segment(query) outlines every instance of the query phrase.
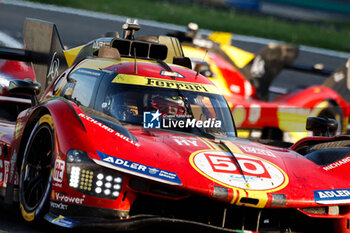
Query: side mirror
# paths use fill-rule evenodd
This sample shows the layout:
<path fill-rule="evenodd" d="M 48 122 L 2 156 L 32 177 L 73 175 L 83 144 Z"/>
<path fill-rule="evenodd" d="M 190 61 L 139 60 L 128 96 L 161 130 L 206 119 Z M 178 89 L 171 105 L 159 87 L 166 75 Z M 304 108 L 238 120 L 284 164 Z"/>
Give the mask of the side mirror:
<path fill-rule="evenodd" d="M 312 131 L 315 137 L 316 136 L 334 136 L 336 133 L 338 126 L 338 122 L 334 119 L 322 117 L 308 117 L 307 120 L 306 126 L 306 130 Z"/>
<path fill-rule="evenodd" d="M 19 79 L 10 81 L 8 89 L 10 93 L 20 96 L 30 97 L 32 102 L 32 104 L 33 106 L 39 103 L 37 96 L 40 93 L 41 87 L 40 83 L 36 82 L 21 80 L 17 80 Z"/>

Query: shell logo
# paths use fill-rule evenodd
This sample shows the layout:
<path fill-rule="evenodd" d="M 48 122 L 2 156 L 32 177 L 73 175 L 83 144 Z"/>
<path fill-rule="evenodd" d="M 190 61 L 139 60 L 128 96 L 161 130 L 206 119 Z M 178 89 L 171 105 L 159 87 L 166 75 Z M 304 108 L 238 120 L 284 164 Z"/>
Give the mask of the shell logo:
<path fill-rule="evenodd" d="M 275 191 L 284 188 L 288 182 L 288 178 L 284 171 L 274 164 L 266 160 L 254 156 L 237 153 L 234 154 L 241 168 L 238 167 L 236 162 L 231 153 L 222 151 L 202 151 L 198 153 L 192 154 L 190 160 L 191 165 L 200 173 L 209 179 L 227 187 L 258 191 Z"/>

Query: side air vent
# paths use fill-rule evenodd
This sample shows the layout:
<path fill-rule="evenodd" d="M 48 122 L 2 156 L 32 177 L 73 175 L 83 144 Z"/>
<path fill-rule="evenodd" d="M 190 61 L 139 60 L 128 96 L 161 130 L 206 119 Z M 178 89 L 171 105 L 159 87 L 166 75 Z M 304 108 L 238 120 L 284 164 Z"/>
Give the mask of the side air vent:
<path fill-rule="evenodd" d="M 112 42 L 112 47 L 118 49 L 122 57 L 135 57 L 135 50 L 136 52 L 136 57 L 138 58 L 151 59 L 159 60 L 163 60 L 167 58 L 168 49 L 165 45 L 152 43 L 153 42 L 128 40 L 128 39 L 115 38 Z"/>

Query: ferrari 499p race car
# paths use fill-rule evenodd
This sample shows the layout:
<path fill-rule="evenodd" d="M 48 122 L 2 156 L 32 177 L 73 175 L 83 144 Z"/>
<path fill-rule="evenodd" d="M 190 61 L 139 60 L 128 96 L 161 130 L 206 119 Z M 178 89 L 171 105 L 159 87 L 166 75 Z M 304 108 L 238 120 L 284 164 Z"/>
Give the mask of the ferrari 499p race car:
<path fill-rule="evenodd" d="M 0 57 L 33 62 L 37 82 L 21 80 L 12 80 L 8 87 L 9 96 L 0 96 L 0 103 L 10 103 L 20 110 L 14 116 L 0 119 L 0 196 L 3 203 L 18 205 L 22 216 L 27 222 L 34 222 L 42 218 L 61 227 L 72 228 L 105 228 L 122 231 L 138 229 L 155 229 L 160 226 L 170 229 L 177 225 L 188 230 L 191 226 L 199 231 L 239 232 L 349 232 L 350 207 L 349 166 L 350 136 L 323 136 L 306 138 L 288 148 L 284 148 L 261 144 L 236 137 L 236 130 L 230 110 L 222 94 L 207 78 L 190 69 L 190 61 L 183 55 L 181 46 L 176 38 L 161 36 L 146 40 L 134 39 L 134 32 L 140 28 L 135 22 L 123 25 L 124 37 L 100 38 L 81 46 L 67 50 L 63 50 L 54 24 L 27 18 L 24 28 L 25 50 L 0 48 Z M 336 129 L 337 123 L 328 119 L 312 118 L 307 122 L 307 128 L 324 135 Z M 46 89 L 40 93 L 40 85 Z"/>
<path fill-rule="evenodd" d="M 346 84 L 349 77 L 347 73 L 348 64 L 344 64 L 335 72 L 323 69 L 321 63 L 311 67 L 303 66 L 294 62 L 298 55 L 298 46 L 286 44 L 270 44 L 265 46 L 258 53 L 254 54 L 231 45 L 232 41 L 232 33 L 216 32 L 206 36 L 199 33 L 198 24 L 190 23 L 187 32 L 175 32 L 168 34 L 180 38 L 185 56 L 190 57 L 193 69 L 208 77 L 220 90 L 225 97 L 232 111 L 238 130 L 238 136 L 254 139 L 267 139 L 280 140 L 288 142 L 295 142 L 303 137 L 310 135 L 304 127 L 307 117 L 327 117 L 335 119 L 339 122 L 338 133 L 346 133 L 350 111 L 350 104 L 349 91 Z M 272 85 L 275 79 L 283 71 L 289 71 L 291 80 L 296 71 L 307 77 L 319 75 L 327 77 L 321 85 L 314 85 L 308 86 L 303 84 L 301 88 L 293 89 L 287 89 Z"/>
<path fill-rule="evenodd" d="M 11 80 L 18 79 L 22 79 L 35 80 L 34 72 L 30 64 L 21 61 L 7 60 L 0 60 L 0 95 L 5 96 L 11 95 L 8 91 L 8 87 Z M 16 116 L 19 111 L 18 106 L 13 105 L 9 102 L 0 102 L 0 109 L 8 109 L 6 110 L 0 110 L 0 119 L 5 118 L 10 119 L 10 117 L 13 117 L 12 120 L 16 120 Z M 0 46 L 5 46 L 17 47 L 21 46 L 19 42 L 14 42 L 9 44 L 7 41 L 2 41 L 0 38 Z"/>
<path fill-rule="evenodd" d="M 6 92 L 10 81 L 14 79 L 25 79 L 34 80 L 34 73 L 30 65 L 25 63 L 25 62 L 10 60 L 0 60 L 0 95 L 6 95 L 10 94 Z M 22 44 L 17 41 L 13 38 L 6 39 L 0 38 L 0 46 L 5 47 L 3 46 L 13 47 L 17 48 L 22 47 Z"/>

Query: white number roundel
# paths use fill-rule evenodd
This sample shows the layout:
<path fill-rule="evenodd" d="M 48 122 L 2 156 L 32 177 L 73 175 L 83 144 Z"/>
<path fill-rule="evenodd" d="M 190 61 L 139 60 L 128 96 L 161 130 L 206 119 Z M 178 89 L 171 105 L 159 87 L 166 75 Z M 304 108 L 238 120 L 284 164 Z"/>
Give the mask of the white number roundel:
<path fill-rule="evenodd" d="M 247 189 L 246 180 L 247 181 L 251 190 L 266 190 L 273 189 L 283 184 L 285 180 L 284 174 L 273 164 L 264 160 L 251 156 L 234 153 L 244 174 L 244 178 L 243 176 L 235 161 L 235 160 L 231 154 L 227 152 L 213 151 L 207 151 L 205 152 L 201 152 L 195 155 L 193 159 L 194 165 L 203 173 L 207 176 L 226 185 L 234 187 Z M 246 181 L 244 179 L 245 176 Z"/>

